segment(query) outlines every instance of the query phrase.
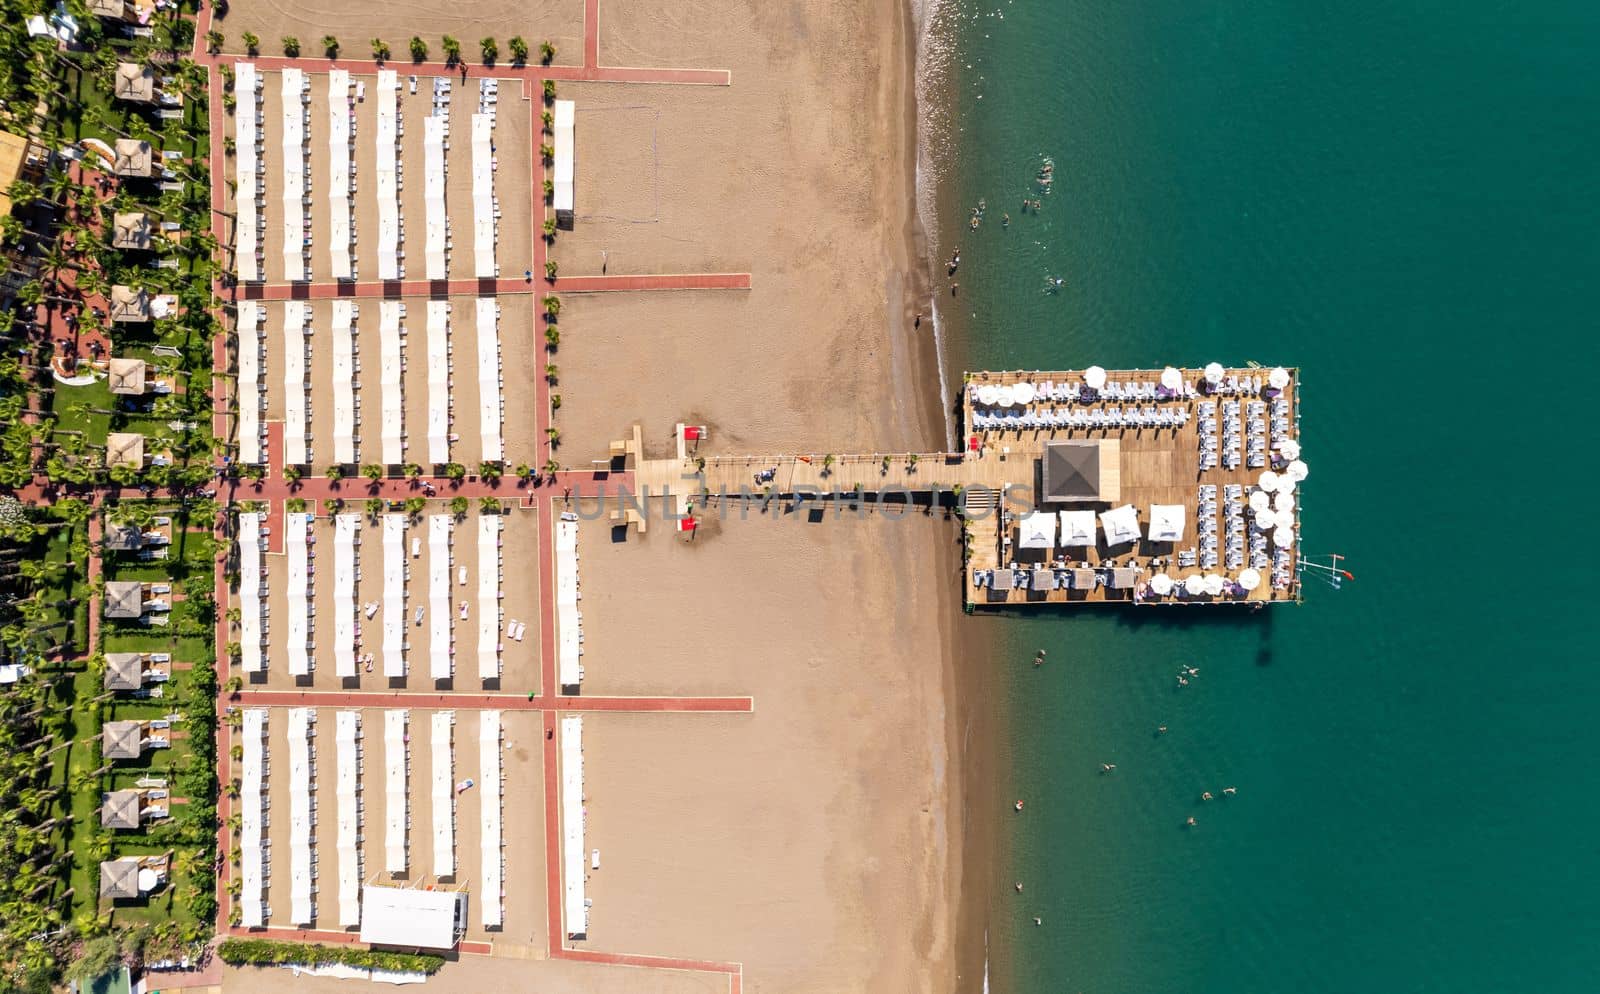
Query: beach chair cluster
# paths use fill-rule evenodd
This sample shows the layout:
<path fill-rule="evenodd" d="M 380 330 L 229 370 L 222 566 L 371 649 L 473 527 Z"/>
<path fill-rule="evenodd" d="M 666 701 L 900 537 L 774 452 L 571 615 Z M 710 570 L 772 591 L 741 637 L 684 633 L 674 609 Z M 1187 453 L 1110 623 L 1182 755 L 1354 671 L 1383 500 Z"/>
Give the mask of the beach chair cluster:
<path fill-rule="evenodd" d="M 1197 406 L 1197 421 L 1199 453 L 1199 469 L 1203 471 L 1217 468 L 1219 451 L 1217 425 L 1217 404 L 1213 401 L 1202 401 Z"/>
<path fill-rule="evenodd" d="M 1244 487 L 1239 484 L 1226 484 L 1223 489 L 1224 503 L 1225 537 L 1224 564 L 1229 571 L 1236 571 L 1244 567 L 1246 534 Z"/>
<path fill-rule="evenodd" d="M 994 431 L 1040 429 L 1118 430 L 1131 429 L 1179 429 L 1188 423 L 1189 411 L 1181 407 L 1147 406 L 1133 407 L 1111 406 L 1103 407 L 1062 409 L 1029 407 L 1021 410 L 994 408 L 973 410 L 973 429 Z"/>
<path fill-rule="evenodd" d="M 1215 484 L 1201 484 L 1198 488 L 1196 523 L 1197 527 L 1199 551 L 1198 564 L 1202 569 L 1214 569 L 1219 561 L 1217 532 L 1218 488 Z"/>

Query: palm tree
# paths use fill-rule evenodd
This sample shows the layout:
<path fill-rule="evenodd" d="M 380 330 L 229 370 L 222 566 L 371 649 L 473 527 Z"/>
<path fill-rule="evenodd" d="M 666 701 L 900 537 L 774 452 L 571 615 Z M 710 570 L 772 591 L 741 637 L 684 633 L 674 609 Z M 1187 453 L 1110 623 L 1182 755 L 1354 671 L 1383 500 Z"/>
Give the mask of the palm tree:
<path fill-rule="evenodd" d="M 245 47 L 247 54 L 253 56 L 258 54 L 259 50 L 260 40 L 258 36 L 251 32 L 247 31 L 242 34 L 241 39 Z"/>
<path fill-rule="evenodd" d="M 528 43 L 519 35 L 511 38 L 508 42 L 508 46 L 514 64 L 520 66 L 526 62 L 529 52 Z"/>
<path fill-rule="evenodd" d="M 382 465 L 378 464 L 367 464 L 362 467 L 361 472 L 364 477 L 370 481 L 377 482 L 383 478 L 384 474 L 384 469 Z"/>
<path fill-rule="evenodd" d="M 448 479 L 458 482 L 463 479 L 466 474 L 466 468 L 461 464 L 453 462 L 445 465 L 445 475 Z"/>
<path fill-rule="evenodd" d="M 367 500 L 364 506 L 366 513 L 370 519 L 375 521 L 383 511 L 384 507 L 384 500 L 375 497 Z"/>
<path fill-rule="evenodd" d="M 459 520 L 464 518 L 469 506 L 469 500 L 462 496 L 458 496 L 451 499 L 449 503 L 449 508 L 452 514 Z"/>
<path fill-rule="evenodd" d="M 486 37 L 480 40 L 480 45 L 483 62 L 487 65 L 491 65 L 496 61 L 498 54 L 498 45 L 496 40 L 492 37 Z"/>
<path fill-rule="evenodd" d="M 336 59 L 338 55 L 340 47 L 340 43 L 336 37 L 330 34 L 322 37 L 321 44 L 328 59 Z"/>
<path fill-rule="evenodd" d="M 414 62 L 421 62 L 426 60 L 428 52 L 428 47 L 425 41 L 418 36 L 414 36 L 410 39 L 409 46 L 411 55 Z"/>
<path fill-rule="evenodd" d="M 222 32 L 214 29 L 207 31 L 206 39 L 208 52 L 213 55 L 217 54 L 226 42 Z"/>
<path fill-rule="evenodd" d="M 485 514 L 499 514 L 503 510 L 499 499 L 489 496 L 485 496 L 480 499 L 480 513 Z"/>
<path fill-rule="evenodd" d="M 297 37 L 291 36 L 284 36 L 281 41 L 285 55 L 291 58 L 299 57 L 300 52 L 300 43 Z"/>
<path fill-rule="evenodd" d="M 547 65 L 551 63 L 557 51 L 554 45 L 550 41 L 546 40 L 540 43 L 539 49 L 541 61 Z"/>
<path fill-rule="evenodd" d="M 388 61 L 391 55 L 391 50 L 387 43 L 382 40 L 374 37 L 371 41 L 371 47 L 374 60 L 380 63 Z M 421 39 L 413 39 L 417 42 Z"/>
<path fill-rule="evenodd" d="M 446 35 L 442 37 L 441 44 L 446 56 L 446 64 L 452 66 L 457 63 L 460 59 L 461 50 L 459 41 L 452 36 Z"/>

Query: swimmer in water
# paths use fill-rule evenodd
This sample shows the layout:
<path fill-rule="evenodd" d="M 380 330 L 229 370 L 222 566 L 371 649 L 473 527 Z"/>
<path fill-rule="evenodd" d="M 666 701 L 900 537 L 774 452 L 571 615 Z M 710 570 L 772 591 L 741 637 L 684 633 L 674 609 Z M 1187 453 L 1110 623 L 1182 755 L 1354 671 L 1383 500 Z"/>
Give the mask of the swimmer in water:
<path fill-rule="evenodd" d="M 1212 793 L 1208 791 L 1202 793 L 1202 801 L 1209 801 L 1213 799 Z"/>
<path fill-rule="evenodd" d="M 1231 786 L 1223 788 L 1223 794 L 1231 796 L 1236 794 L 1236 788 Z"/>
<path fill-rule="evenodd" d="M 1014 884 L 1015 890 L 1019 893 L 1023 891 L 1023 883 L 1019 881 Z"/>
<path fill-rule="evenodd" d="M 1008 227 L 1010 222 L 1009 214 L 1002 212 L 1002 225 Z"/>
<path fill-rule="evenodd" d="M 1034 916 L 1033 921 L 1036 926 L 1042 926 L 1042 918 L 1038 916 Z"/>
<path fill-rule="evenodd" d="M 1108 773 L 1114 771 L 1116 768 L 1115 764 L 1102 764 L 1102 773 Z"/>
<path fill-rule="evenodd" d="M 1163 725 L 1158 726 L 1157 733 L 1160 734 L 1164 734 L 1168 731 L 1167 726 Z"/>
<path fill-rule="evenodd" d="M 1186 827 L 1195 827 L 1197 823 L 1195 818 L 1193 816 L 1189 816 L 1186 822 Z"/>

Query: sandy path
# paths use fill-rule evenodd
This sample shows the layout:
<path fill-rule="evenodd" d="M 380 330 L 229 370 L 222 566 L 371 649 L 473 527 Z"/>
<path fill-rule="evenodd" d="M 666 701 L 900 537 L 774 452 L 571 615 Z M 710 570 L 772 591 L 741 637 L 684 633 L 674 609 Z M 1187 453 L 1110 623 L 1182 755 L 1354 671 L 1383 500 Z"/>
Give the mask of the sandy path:
<path fill-rule="evenodd" d="M 539 630 L 538 523 L 536 514 L 531 510 L 519 509 L 503 517 L 502 544 L 502 563 L 504 571 L 501 605 L 506 624 L 514 620 L 525 623 L 529 626 L 521 642 L 502 635 L 501 672 L 500 688 L 507 692 L 532 692 L 540 689 Z"/>

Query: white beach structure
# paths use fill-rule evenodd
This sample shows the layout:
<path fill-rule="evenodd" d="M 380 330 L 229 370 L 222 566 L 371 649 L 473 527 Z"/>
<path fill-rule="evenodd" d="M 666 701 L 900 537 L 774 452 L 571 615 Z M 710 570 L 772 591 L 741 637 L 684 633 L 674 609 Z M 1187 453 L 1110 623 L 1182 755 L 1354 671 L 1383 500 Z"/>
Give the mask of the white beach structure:
<path fill-rule="evenodd" d="M 377 241 L 379 278 L 386 281 L 399 279 L 403 276 L 399 259 L 400 243 L 399 156 L 400 129 L 398 105 L 398 78 L 395 70 L 381 69 L 377 72 L 375 141 L 376 145 L 375 185 L 378 204 L 378 234 Z"/>
<path fill-rule="evenodd" d="M 258 189 L 261 184 L 260 159 L 257 142 L 261 133 L 257 87 L 260 79 L 253 63 L 241 62 L 235 65 L 235 92 L 239 95 L 235 115 L 236 220 L 235 255 L 239 279 L 245 282 L 258 282 L 263 279 L 260 257 L 260 226 L 262 221 L 258 206 Z"/>
<path fill-rule="evenodd" d="M 334 588 L 333 597 L 334 651 L 336 676 L 343 680 L 358 675 L 355 649 L 357 549 L 356 543 L 361 523 L 361 514 L 345 513 L 334 516 Z"/>
<path fill-rule="evenodd" d="M 355 277 L 352 254 L 353 192 L 351 151 L 354 138 L 353 123 L 355 115 L 349 71 L 335 68 L 328 72 L 328 137 L 330 181 L 328 193 L 330 232 L 329 250 L 333 275 L 336 280 L 350 280 Z"/>
<path fill-rule="evenodd" d="M 481 922 L 486 927 L 494 928 L 503 925 L 504 877 L 502 833 L 501 711 L 487 710 L 480 712 L 480 777 L 481 783 L 480 870 L 483 882 L 480 903 Z"/>
<path fill-rule="evenodd" d="M 1088 510 L 1059 511 L 1060 533 L 1059 544 L 1064 547 L 1094 547 L 1097 541 L 1095 512 Z"/>
<path fill-rule="evenodd" d="M 394 465 L 404 462 L 404 401 L 402 371 L 404 362 L 401 326 L 400 301 L 386 299 L 379 302 L 381 410 L 381 461 L 385 464 Z"/>
<path fill-rule="evenodd" d="M 1113 546 L 1137 541 L 1140 537 L 1140 528 L 1136 509 L 1130 504 L 1125 504 L 1101 513 L 1099 517 L 1105 536 L 1106 544 Z"/>
<path fill-rule="evenodd" d="M 381 608 L 383 633 L 382 640 L 383 672 L 387 678 L 405 677 L 407 670 L 405 655 L 406 565 L 403 545 L 405 536 L 406 520 L 404 514 L 385 514 L 382 519 L 383 575 L 383 592 Z"/>
<path fill-rule="evenodd" d="M 308 346 L 310 311 L 308 304 L 300 300 L 285 301 L 283 312 L 284 372 L 283 382 L 284 390 L 283 458 L 285 463 L 291 465 L 306 465 L 309 461 L 307 450 L 307 404 L 308 380 L 306 363 Z"/>
<path fill-rule="evenodd" d="M 423 118 L 425 182 L 424 186 L 426 278 L 431 281 L 448 279 L 446 255 L 448 228 L 448 213 L 446 201 L 446 171 L 445 148 L 448 117 L 440 115 L 430 115 Z"/>
<path fill-rule="evenodd" d="M 428 517 L 429 590 L 428 620 L 430 637 L 430 676 L 436 681 L 449 680 L 453 674 L 453 643 L 451 627 L 450 592 L 451 550 L 453 519 L 449 514 L 435 514 Z"/>
<path fill-rule="evenodd" d="M 433 873 L 437 876 L 453 876 L 455 871 L 455 858 L 454 847 L 455 833 L 453 745 L 452 738 L 455 715 L 453 711 L 436 711 L 431 717 L 432 778 L 431 783 L 431 802 L 433 825 Z"/>
<path fill-rule="evenodd" d="M 409 758 L 406 738 L 410 712 L 402 709 L 384 711 L 385 771 L 385 871 L 389 873 L 406 873 L 408 862 L 407 827 L 409 822 L 408 801 Z"/>
<path fill-rule="evenodd" d="M 261 570 L 261 514 L 257 512 L 241 512 L 238 516 L 239 572 L 241 648 L 241 663 L 244 673 L 264 672 L 266 658 L 264 652 L 265 638 L 262 625 Z"/>
<path fill-rule="evenodd" d="M 286 556 L 286 589 L 287 635 L 285 646 L 290 674 L 297 677 L 309 675 L 311 671 L 311 658 L 308 652 L 309 638 L 307 624 L 310 591 L 307 550 L 307 534 L 312 516 L 302 512 L 289 512 L 284 515 L 284 545 Z"/>
<path fill-rule="evenodd" d="M 427 325 L 428 383 L 428 418 L 427 431 L 428 461 L 434 464 L 450 463 L 449 441 L 450 427 L 450 374 L 452 349 L 450 342 L 450 304 L 443 300 L 429 300 L 426 304 Z"/>
<path fill-rule="evenodd" d="M 456 942 L 456 925 L 464 895 L 460 892 L 412 887 L 380 886 L 369 884 L 362 888 L 362 915 L 360 939 L 363 943 L 403 948 L 450 949 Z M 402 981 L 391 973 L 390 978 L 397 982 L 419 982 L 428 978 L 421 974 L 401 974 L 404 978 L 417 977 L 415 981 L 408 979 Z M 375 970 L 370 979 L 382 979 Z"/>
<path fill-rule="evenodd" d="M 302 69 L 287 67 L 280 71 L 281 91 L 281 134 L 283 168 L 282 209 L 283 243 L 282 247 L 283 277 L 286 282 L 306 281 L 309 277 L 306 257 L 308 237 L 306 229 L 308 223 L 307 208 L 304 202 L 306 183 L 306 119 L 309 84 Z"/>
<path fill-rule="evenodd" d="M 581 621 L 578 607 L 579 595 L 579 580 L 577 546 L 578 522 L 575 515 L 565 516 L 555 522 L 555 568 L 558 657 L 558 682 L 563 687 L 575 687 L 581 682 L 583 671 L 581 665 Z"/>
<path fill-rule="evenodd" d="M 554 102 L 553 115 L 553 153 L 553 204 L 558 222 L 562 227 L 571 228 L 574 216 L 575 138 L 575 102 L 559 99 Z"/>
<path fill-rule="evenodd" d="M 480 515 L 478 519 L 478 662 L 479 677 L 483 680 L 496 680 L 501 676 L 500 646 L 501 548 L 502 518 L 497 515 Z"/>
<path fill-rule="evenodd" d="M 331 354 L 333 374 L 333 441 L 335 461 L 342 465 L 354 464 L 357 460 L 355 440 L 357 434 L 355 384 L 357 377 L 355 369 L 355 350 L 356 338 L 354 328 L 355 303 L 348 299 L 335 299 L 331 304 Z"/>
<path fill-rule="evenodd" d="M 247 928 L 258 928 L 265 924 L 262 890 L 264 853 L 262 848 L 263 792 L 262 778 L 266 755 L 267 710 L 263 708 L 246 708 L 242 714 L 240 742 L 242 748 L 239 805 L 241 818 L 240 841 L 241 887 L 240 898 L 241 924 Z"/>
<path fill-rule="evenodd" d="M 238 303 L 236 327 L 237 351 L 236 393 L 237 397 L 239 458 L 241 463 L 254 465 L 262 462 L 260 414 L 264 400 L 265 386 L 261 381 L 261 366 L 264 341 L 261 326 L 265 315 L 259 303 L 246 300 Z"/>
<path fill-rule="evenodd" d="M 361 713 L 352 709 L 335 712 L 336 727 L 337 773 L 336 795 L 337 813 L 338 903 L 340 928 L 347 928 L 360 924 L 360 883 L 363 877 L 358 839 L 361 832 L 360 792 L 361 744 Z"/>
<path fill-rule="evenodd" d="M 481 430 L 482 460 L 497 461 L 503 459 L 502 432 L 502 390 L 498 322 L 500 305 L 495 298 L 481 297 L 476 302 L 479 394 Z"/>
<path fill-rule="evenodd" d="M 1023 516 L 1019 523 L 1019 547 L 1025 549 L 1037 549 L 1046 550 L 1051 549 L 1055 546 L 1057 520 L 1055 515 L 1046 511 L 1033 511 Z"/>
<path fill-rule="evenodd" d="M 1152 541 L 1165 542 L 1179 542 L 1183 540 L 1186 524 L 1186 509 L 1184 505 L 1174 505 L 1152 504 L 1149 509 L 1150 521 L 1147 537 Z"/>
<path fill-rule="evenodd" d="M 493 278 L 499 274 L 496 260 L 497 210 L 493 184 L 494 162 L 492 131 L 494 120 L 491 115 L 478 113 L 471 116 L 472 193 L 474 226 L 474 273 L 477 278 Z"/>
<path fill-rule="evenodd" d="M 310 843 L 313 833 L 310 793 L 312 786 L 310 741 L 310 708 L 290 708 L 287 713 L 289 758 L 290 886 L 291 924 L 305 926 L 312 924 L 315 917 L 311 891 L 314 870 Z"/>
<path fill-rule="evenodd" d="M 560 758 L 563 884 L 565 930 L 569 938 L 586 937 L 589 921 L 589 906 L 586 896 L 586 879 L 584 843 L 584 778 L 582 748 L 582 715 L 566 715 L 561 720 Z"/>

